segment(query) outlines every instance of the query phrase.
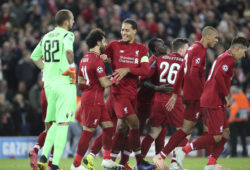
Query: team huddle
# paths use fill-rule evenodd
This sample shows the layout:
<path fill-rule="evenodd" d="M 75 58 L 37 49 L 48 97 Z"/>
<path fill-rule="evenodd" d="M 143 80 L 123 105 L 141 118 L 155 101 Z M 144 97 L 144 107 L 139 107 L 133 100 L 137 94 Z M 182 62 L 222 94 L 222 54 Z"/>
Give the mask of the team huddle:
<path fill-rule="evenodd" d="M 106 169 L 122 169 L 129 170 L 133 169 L 128 165 L 130 153 L 134 153 L 136 160 L 136 165 L 132 168 L 140 170 L 167 169 L 165 158 L 173 151 L 172 160 L 168 170 L 184 170 L 183 163 L 186 154 L 194 150 L 205 149 L 208 156 L 208 162 L 203 170 L 214 170 L 225 169 L 217 164 L 216 161 L 220 155 L 229 136 L 229 128 L 225 109 L 231 105 L 232 101 L 229 91 L 234 70 L 234 63 L 243 57 L 249 46 L 248 40 L 243 37 L 236 37 L 232 40 L 230 48 L 215 59 L 205 82 L 206 49 L 214 47 L 218 41 L 218 33 L 215 28 L 208 26 L 202 30 L 202 39 L 189 46 L 188 40 L 184 38 L 177 38 L 172 41 L 172 53 L 167 54 L 167 48 L 162 39 L 154 38 L 149 41 L 148 47 L 135 41 L 137 26 L 136 22 L 131 19 L 124 20 L 121 29 L 122 39 L 106 44 L 105 33 L 100 29 L 93 29 L 86 38 L 89 50 L 81 60 L 76 74 L 73 51 L 74 35 L 71 31 L 74 22 L 74 18 L 70 10 L 59 10 L 55 18 L 57 26 L 54 30 L 45 35 L 32 53 L 31 58 L 38 67 L 43 70 L 44 86 L 42 93 L 42 108 L 46 130 L 39 135 L 36 145 L 29 153 L 31 169 L 36 170 L 59 169 L 59 162 L 65 147 L 69 123 L 74 121 L 76 108 L 76 84 L 82 89 L 81 104 L 83 130 L 79 141 L 76 155 L 70 169 L 77 170 L 95 169 L 94 164 L 97 153 L 103 148 L 103 156 L 102 167 Z M 192 143 L 187 144 L 193 128 L 200 119 L 203 123 L 203 135 Z M 89 143 L 93 136 L 99 124 L 103 132 L 95 139 L 88 155 L 83 158 L 89 147 Z M 151 145 L 155 141 L 155 155 L 150 163 L 144 160 Z M 165 145 L 166 125 L 174 127 L 178 130 L 171 136 L 169 141 Z M 140 133 L 148 122 L 151 126 L 150 132 L 140 142 Z M 104 62 L 110 62 L 113 72 L 112 76 L 106 76 Z M 109 88 L 109 98 L 104 102 L 104 88 Z M 42 157 L 37 161 L 38 150 L 43 147 Z M 121 152 L 121 160 L 117 164 L 116 159 Z M 152 55 L 148 59 L 148 48 Z"/>

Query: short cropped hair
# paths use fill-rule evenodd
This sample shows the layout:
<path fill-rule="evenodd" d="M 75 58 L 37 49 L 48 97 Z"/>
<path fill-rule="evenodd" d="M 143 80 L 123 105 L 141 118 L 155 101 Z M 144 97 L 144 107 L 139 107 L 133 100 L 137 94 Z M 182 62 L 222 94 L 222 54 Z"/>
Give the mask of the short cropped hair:
<path fill-rule="evenodd" d="M 184 45 L 189 43 L 189 41 L 185 38 L 177 38 L 173 40 L 172 43 L 172 50 L 175 52 L 179 51 L 177 50 L 183 47 Z"/>
<path fill-rule="evenodd" d="M 56 13 L 55 19 L 56 23 L 58 26 L 62 26 L 65 20 L 70 20 L 70 11 L 66 9 L 63 9 L 59 11 Z"/>
<path fill-rule="evenodd" d="M 98 29 L 93 29 L 88 35 L 86 38 L 86 42 L 89 48 L 94 48 L 96 46 L 98 41 L 102 41 L 103 37 L 105 37 L 105 34 L 101 29 L 97 28 Z"/>
<path fill-rule="evenodd" d="M 155 37 L 151 39 L 148 44 L 148 47 L 151 52 L 153 53 L 157 52 L 155 50 L 157 40 L 158 41 L 163 41 L 160 39 Z"/>
<path fill-rule="evenodd" d="M 135 21 L 131 19 L 126 19 L 121 23 L 126 23 L 131 25 L 132 29 L 137 30 L 137 25 L 136 21 Z"/>
<path fill-rule="evenodd" d="M 202 36 L 205 36 L 211 34 L 213 32 L 217 32 L 217 31 L 214 27 L 210 26 L 207 26 L 203 28 L 202 32 Z"/>
<path fill-rule="evenodd" d="M 234 38 L 231 43 L 231 47 L 236 46 L 242 46 L 248 48 L 249 46 L 249 42 L 246 38 L 238 36 Z"/>

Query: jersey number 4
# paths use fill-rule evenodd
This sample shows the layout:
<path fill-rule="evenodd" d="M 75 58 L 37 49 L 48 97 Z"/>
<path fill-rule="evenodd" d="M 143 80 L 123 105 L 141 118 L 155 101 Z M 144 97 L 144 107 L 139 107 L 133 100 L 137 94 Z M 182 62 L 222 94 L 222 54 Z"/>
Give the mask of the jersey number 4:
<path fill-rule="evenodd" d="M 44 61 L 47 62 L 57 62 L 61 61 L 59 59 L 55 59 L 55 52 L 56 54 L 59 50 L 59 40 L 55 40 L 51 41 L 52 40 L 46 40 L 44 44 Z"/>
<path fill-rule="evenodd" d="M 167 62 L 161 62 L 160 67 L 160 69 L 163 69 L 160 75 L 160 82 L 162 83 L 166 83 L 168 80 L 168 83 L 173 85 L 175 82 L 177 75 L 178 69 L 179 71 L 180 65 L 177 63 L 170 64 L 172 65 L 170 66 L 171 65 Z M 167 77 L 166 78 L 167 71 L 168 73 Z M 169 73 L 168 71 L 169 69 Z"/>

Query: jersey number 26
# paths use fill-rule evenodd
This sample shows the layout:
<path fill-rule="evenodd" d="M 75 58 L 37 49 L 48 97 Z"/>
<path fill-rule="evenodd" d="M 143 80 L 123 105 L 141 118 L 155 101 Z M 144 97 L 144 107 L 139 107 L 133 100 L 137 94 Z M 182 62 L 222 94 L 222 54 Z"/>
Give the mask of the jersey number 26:
<path fill-rule="evenodd" d="M 160 75 L 160 82 L 162 83 L 166 83 L 167 80 L 168 82 L 168 83 L 173 85 L 175 82 L 177 75 L 178 69 L 179 71 L 180 65 L 177 63 L 170 64 L 172 65 L 170 66 L 171 65 L 167 62 L 161 62 L 160 67 L 160 69 L 163 69 Z M 168 73 L 167 77 L 166 78 L 167 71 Z"/>

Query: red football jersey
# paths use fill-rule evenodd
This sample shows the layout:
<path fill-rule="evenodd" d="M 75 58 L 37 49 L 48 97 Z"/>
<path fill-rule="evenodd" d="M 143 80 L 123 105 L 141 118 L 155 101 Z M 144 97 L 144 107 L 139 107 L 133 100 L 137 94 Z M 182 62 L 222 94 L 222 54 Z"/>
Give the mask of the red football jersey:
<path fill-rule="evenodd" d="M 105 70 L 105 66 L 103 62 L 100 58 L 100 55 L 94 52 L 88 52 L 81 60 L 78 72 L 78 76 L 79 76 L 83 77 L 86 83 L 83 87 L 83 91 L 81 100 L 86 104 L 95 105 L 97 104 L 104 105 L 104 89 L 101 85 L 98 79 L 99 78 L 106 76 Z"/>
<path fill-rule="evenodd" d="M 151 101 L 153 98 L 155 92 L 154 89 L 147 87 L 142 84 L 140 89 L 138 92 L 138 98 L 137 96 L 138 102 L 139 103 L 151 103 Z M 155 72 L 156 66 L 156 61 L 157 57 L 153 55 L 149 58 L 150 70 L 149 74 L 146 76 L 141 76 L 141 80 L 143 84 L 143 80 L 150 79 L 153 84 L 157 85 L 157 73 Z"/>
<path fill-rule="evenodd" d="M 156 63 L 156 67 L 158 78 L 158 85 L 169 84 L 169 87 L 173 87 L 175 83 L 177 76 L 178 70 L 179 70 L 184 59 L 184 58 L 177 53 L 175 52 L 173 52 L 173 53 L 161 56 L 157 58 Z M 164 102 L 168 101 L 171 94 L 160 92 L 155 92 L 154 102 L 155 101 L 160 102 Z M 177 93 L 180 97 L 181 88 L 180 86 L 178 90 L 177 89 Z"/>
<path fill-rule="evenodd" d="M 135 68 L 139 68 L 141 64 L 141 61 L 140 63 L 142 57 L 147 56 L 148 52 L 147 47 L 144 45 L 140 43 L 135 42 L 131 43 L 125 43 L 121 41 L 113 41 L 107 45 L 105 54 L 107 54 L 107 56 L 111 58 L 112 62 L 111 64 L 112 66 L 113 71 L 115 71 L 115 69 L 128 67 L 131 69 Z M 113 85 L 111 88 L 111 93 L 126 94 L 133 95 L 137 95 L 137 87 L 138 87 L 137 83 L 138 79 L 138 75 L 133 75 L 135 74 L 128 73 L 119 83 L 118 85 Z"/>
<path fill-rule="evenodd" d="M 205 72 L 206 48 L 198 41 L 191 46 L 187 50 L 185 55 L 184 60 L 178 73 L 176 84 L 174 87 L 174 93 L 177 93 L 177 91 L 183 79 L 183 96 L 184 100 L 199 100 L 203 90 L 205 79 Z"/>
<path fill-rule="evenodd" d="M 231 81 L 234 71 L 234 59 L 230 51 L 228 49 L 227 51 L 220 55 L 214 62 L 212 66 L 204 87 L 204 90 L 201 97 L 201 107 L 214 108 L 224 105 L 225 97 L 229 94 L 229 90 L 231 85 Z"/>

